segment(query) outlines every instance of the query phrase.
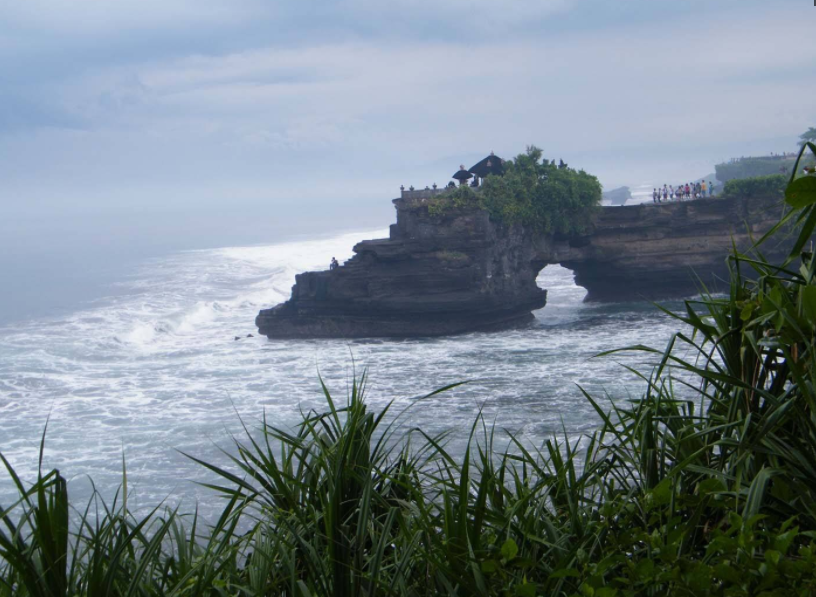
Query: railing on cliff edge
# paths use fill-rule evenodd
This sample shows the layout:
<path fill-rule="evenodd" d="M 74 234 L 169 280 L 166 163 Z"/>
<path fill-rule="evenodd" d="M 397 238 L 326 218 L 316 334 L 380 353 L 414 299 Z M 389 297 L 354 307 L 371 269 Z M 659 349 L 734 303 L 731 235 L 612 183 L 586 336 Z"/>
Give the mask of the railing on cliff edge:
<path fill-rule="evenodd" d="M 414 189 L 405 189 L 401 190 L 401 199 L 428 199 L 441 194 L 451 189 L 447 187 L 438 187 L 436 188 Z"/>
<path fill-rule="evenodd" d="M 435 188 L 415 189 L 402 189 L 401 194 L 399 199 L 406 201 L 405 206 L 412 205 L 421 204 L 430 199 L 452 189 L 449 187 L 439 187 Z M 702 199 L 719 199 L 723 198 L 721 194 L 719 195 L 676 200 L 664 201 L 654 204 L 645 201 L 641 203 L 633 203 L 614 205 L 601 205 L 601 207 L 606 208 L 640 205 L 653 205 L 657 206 L 662 205 L 678 203 L 685 203 Z M 481 190 L 481 187 L 468 187 L 472 191 L 477 192 Z"/>

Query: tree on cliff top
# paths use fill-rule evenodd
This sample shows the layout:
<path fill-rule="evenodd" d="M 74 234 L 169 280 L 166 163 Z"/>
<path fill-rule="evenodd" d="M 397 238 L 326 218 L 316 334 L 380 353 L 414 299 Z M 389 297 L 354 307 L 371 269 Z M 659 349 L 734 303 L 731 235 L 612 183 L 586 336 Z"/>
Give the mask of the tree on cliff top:
<path fill-rule="evenodd" d="M 816 143 L 816 128 L 812 127 L 808 127 L 810 128 L 798 138 L 800 138 L 799 145 L 800 147 L 804 147 L 806 143 L 810 142 L 812 143 Z"/>
<path fill-rule="evenodd" d="M 505 223 L 520 223 L 546 233 L 572 234 L 585 232 L 590 226 L 592 215 L 601 204 L 602 192 L 598 179 L 582 170 L 575 170 L 562 163 L 559 167 L 554 161 L 542 160 L 542 150 L 531 145 L 526 152 L 505 163 L 505 172 L 503 176 L 488 176 L 484 181 L 480 195 L 484 207 L 490 211 L 492 216 Z"/>

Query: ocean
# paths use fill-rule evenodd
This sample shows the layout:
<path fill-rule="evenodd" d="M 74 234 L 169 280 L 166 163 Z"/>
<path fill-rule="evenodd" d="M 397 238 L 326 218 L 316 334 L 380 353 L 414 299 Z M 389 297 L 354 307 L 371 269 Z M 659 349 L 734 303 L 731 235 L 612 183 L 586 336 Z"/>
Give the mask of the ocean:
<path fill-rule="evenodd" d="M 130 260 L 92 286 L 94 296 L 69 301 L 60 310 L 0 323 L 0 450 L 27 481 L 36 478 L 39 443 L 47 422 L 44 468 L 58 467 L 69 480 L 69 492 L 78 499 L 91 494 L 90 478 L 103 495 L 111 497 L 121 481 L 123 458 L 126 463 L 132 505 L 153 506 L 163 501 L 210 514 L 219 508 L 221 499 L 195 482 L 212 481 L 212 475 L 181 452 L 225 467 L 233 436 L 243 435 L 241 420 L 255 431 L 264 415 L 275 426 L 292 427 L 303 411 L 325 407 L 320 388 L 321 376 L 339 401 L 345 399 L 351 379 L 365 370 L 369 377 L 367 397 L 370 408 L 380 409 L 393 401 L 394 412 L 404 410 L 401 430 L 419 427 L 430 433 L 450 432 L 450 450 L 461 455 L 469 428 L 480 411 L 493 424 L 535 446 L 556 433 L 576 439 L 596 428 L 600 420 L 578 387 L 582 387 L 602 402 L 627 400 L 640 395 L 644 387 L 621 363 L 648 369 L 648 359 L 640 353 L 595 358 L 599 352 L 640 343 L 662 348 L 679 325 L 648 302 L 605 304 L 583 303 L 584 290 L 573 283 L 571 271 L 553 265 L 542 270 L 537 283 L 549 291 L 549 301 L 528 328 L 495 333 L 477 333 L 445 338 L 393 340 L 271 340 L 258 336 L 253 322 L 257 311 L 288 299 L 297 272 L 326 268 L 331 257 L 349 259 L 356 241 L 387 236 L 385 227 L 316 238 L 196 250 L 175 250 Z M 0 471 L 0 504 L 8 504 L 15 494 L 10 478 Z M 427 400 L 415 399 L 440 387 L 464 380 L 468 383 Z"/>

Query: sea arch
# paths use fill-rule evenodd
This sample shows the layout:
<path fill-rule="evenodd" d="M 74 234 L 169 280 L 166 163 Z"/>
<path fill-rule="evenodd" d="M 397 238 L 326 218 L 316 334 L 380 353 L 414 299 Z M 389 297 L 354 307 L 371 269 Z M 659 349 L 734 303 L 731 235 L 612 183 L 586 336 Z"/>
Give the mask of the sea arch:
<path fill-rule="evenodd" d="M 387 239 L 364 241 L 354 246 L 355 257 L 334 270 L 298 274 L 289 301 L 261 311 L 255 321 L 261 333 L 273 338 L 310 337 L 401 337 L 445 335 L 526 325 L 533 317 L 531 312 L 546 306 L 547 292 L 536 285 L 538 273 L 549 264 L 559 264 L 573 271 L 576 284 L 587 289 L 586 301 L 638 300 L 697 293 L 701 282 L 711 287 L 727 277 L 726 260 L 733 243 L 744 247 L 778 221 L 781 201 L 775 198 L 712 198 L 686 202 L 601 208 L 587 234 L 565 236 L 535 233 L 521 226 L 495 223 L 486 211 L 473 207 L 460 207 L 441 214 L 432 212 L 428 198 L 420 195 L 394 199 L 398 217 Z"/>

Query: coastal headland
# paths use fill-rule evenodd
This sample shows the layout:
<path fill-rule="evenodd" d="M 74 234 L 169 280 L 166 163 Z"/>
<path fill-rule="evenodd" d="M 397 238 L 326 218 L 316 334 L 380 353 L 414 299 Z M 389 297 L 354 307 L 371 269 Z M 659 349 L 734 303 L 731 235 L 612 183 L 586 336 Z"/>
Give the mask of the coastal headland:
<path fill-rule="evenodd" d="M 586 301 L 616 301 L 654 299 L 695 294 L 703 283 L 711 290 L 724 287 L 728 277 L 727 258 L 733 244 L 743 249 L 778 222 L 783 209 L 781 199 L 769 197 L 708 198 L 684 202 L 599 208 L 587 233 L 568 235 L 536 233 L 520 224 L 508 225 L 494 222 L 488 212 L 475 206 L 459 206 L 438 214 L 432 208 L 435 191 L 405 191 L 394 201 L 398 220 L 391 226 L 389 238 L 359 242 L 351 259 L 336 269 L 298 274 L 289 301 L 260 312 L 255 320 L 260 333 L 272 338 L 337 338 L 434 336 L 520 327 L 533 319 L 532 312 L 545 306 L 548 292 L 536 285 L 537 274 L 549 264 L 559 264 L 575 272 L 575 283 L 587 289 Z"/>

